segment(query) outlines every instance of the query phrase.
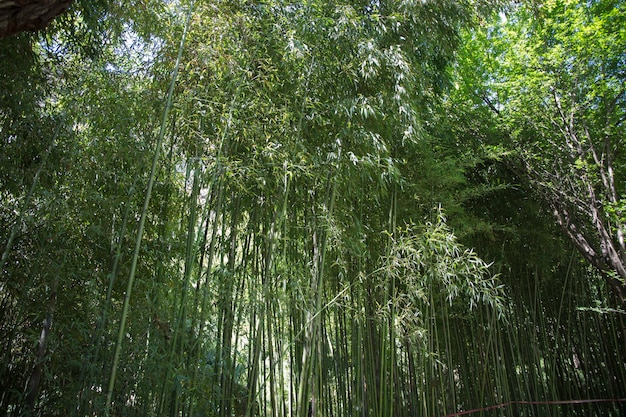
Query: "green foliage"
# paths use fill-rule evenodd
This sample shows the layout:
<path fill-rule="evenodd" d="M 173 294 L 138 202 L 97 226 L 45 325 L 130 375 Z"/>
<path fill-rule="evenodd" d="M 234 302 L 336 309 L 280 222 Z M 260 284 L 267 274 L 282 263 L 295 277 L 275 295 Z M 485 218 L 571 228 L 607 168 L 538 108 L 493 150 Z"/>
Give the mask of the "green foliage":
<path fill-rule="evenodd" d="M 538 107 L 548 79 L 564 78 L 559 90 L 578 83 L 574 70 L 598 77 L 598 87 L 582 91 L 592 100 L 582 118 L 591 131 L 620 136 L 613 119 L 600 129 L 597 113 L 607 109 L 601 96 L 615 90 L 621 63 L 618 59 L 597 70 L 588 63 L 619 52 L 609 26 L 622 18 L 607 2 L 595 2 L 591 11 L 563 8 L 507 9 L 508 22 L 486 24 L 492 1 L 257 2 L 229 1 L 195 2 L 182 48 L 187 2 L 82 2 L 40 36 L 10 38 L 0 43 L 0 125 L 0 241 L 4 253 L 0 273 L 0 415 L 294 416 L 349 415 L 407 416 L 448 414 L 509 401 L 622 396 L 624 383 L 623 322 L 601 281 L 556 233 L 553 223 L 531 191 L 536 183 L 510 164 L 531 152 L 540 164 L 560 154 Z M 563 410 L 565 415 L 619 415 L 617 407 L 608 404 Z M 570 80 L 559 66 L 570 47 L 586 51 L 588 64 L 572 63 Z M 571 160 L 571 172 L 590 174 L 597 161 L 580 155 Z M 531 73 L 511 47 L 554 71 Z M 622 219 L 622 197 L 602 205 L 614 223 Z M 566 26 L 572 20 L 586 28 L 584 36 Z M 538 46 L 531 42 L 537 33 L 547 40 Z M 504 31 L 522 44 L 512 47 Z M 616 179 L 624 173 L 616 156 Z M 531 13 L 544 13 L 543 24 Z M 563 93 L 563 104 L 575 102 Z"/>
<path fill-rule="evenodd" d="M 438 303 L 444 301 L 452 305 L 461 306 L 460 311 L 465 309 L 471 312 L 477 305 L 484 304 L 495 310 L 498 315 L 505 315 L 506 311 L 503 288 L 499 283 L 497 277 L 491 276 L 489 266 L 470 249 L 463 248 L 447 225 L 441 209 L 438 210 L 436 222 L 427 223 L 419 229 L 409 228 L 398 232 L 398 236 L 392 236 L 393 241 L 381 271 L 385 280 L 394 280 L 398 293 L 394 295 L 393 308 L 397 310 L 400 331 L 409 335 L 424 332 L 424 323 L 420 323 L 424 309 L 433 302 Z"/>
<path fill-rule="evenodd" d="M 532 186 L 550 208 L 565 233 L 588 261 L 602 272 L 620 298 L 624 300 L 624 225 L 618 208 L 624 192 L 624 157 L 618 150 L 623 139 L 624 108 L 623 104 L 624 84 L 623 54 L 626 38 L 620 24 L 625 15 L 623 2 L 598 1 L 590 5 L 575 1 L 545 2 L 537 11 L 518 5 L 500 14 L 498 22 L 486 30 L 473 34 L 466 50 L 467 66 L 461 68 L 465 85 L 460 97 L 474 97 L 475 112 L 490 113 L 506 139 L 498 139 L 507 147 L 515 151 L 515 158 L 509 159 L 511 168 L 530 181 Z M 468 66 L 476 64 L 481 70 L 477 78 Z M 620 278 L 611 278 L 614 273 Z"/>

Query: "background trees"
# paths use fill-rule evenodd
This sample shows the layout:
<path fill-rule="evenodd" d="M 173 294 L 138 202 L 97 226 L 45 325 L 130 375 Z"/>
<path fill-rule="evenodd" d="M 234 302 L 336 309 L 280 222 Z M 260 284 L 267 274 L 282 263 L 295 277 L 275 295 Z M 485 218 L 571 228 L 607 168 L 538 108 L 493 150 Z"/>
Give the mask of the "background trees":
<path fill-rule="evenodd" d="M 302 3 L 222 1 L 151 5 L 152 13 L 111 26 L 105 45 L 82 45 L 65 28 L 51 29 L 45 41 L 22 36 L 2 41 L 2 54 L 30 58 L 8 61 L 20 67 L 19 76 L 8 79 L 13 64 L 1 65 L 7 75 L 0 116 L 3 153 L 1 231 L 3 246 L 1 292 L 3 349 L 0 405 L 3 414 L 243 416 L 366 415 L 441 415 L 510 401 L 624 397 L 623 320 L 603 285 L 557 233 L 554 224 L 531 195 L 537 179 L 511 167 L 508 146 L 522 142 L 516 108 L 502 116 L 516 91 L 510 83 L 509 100 L 495 101 L 506 64 L 485 58 L 510 50 L 498 29 L 487 26 L 489 2 L 306 2 Z M 539 405 L 504 409 L 510 415 L 620 415 L 620 402 L 574 406 Z M 510 23 L 532 17 L 516 7 L 508 12 Z M 489 50 L 481 40 L 494 38 Z"/>
<path fill-rule="evenodd" d="M 621 29 L 624 17 L 623 2 L 599 1 L 586 5 L 573 1 L 545 2 L 535 9 L 518 5 L 502 13 L 498 24 L 483 33 L 476 33 L 468 45 L 476 55 L 466 58 L 482 70 L 482 79 L 477 82 L 475 73 L 465 79 L 472 94 L 490 109 L 510 140 L 504 143 L 505 147 L 515 150 L 515 158 L 509 158 L 515 170 L 530 181 L 536 192 L 550 208 L 558 224 L 585 259 L 597 268 L 620 300 L 624 301 L 624 222 L 622 212 L 623 179 L 622 156 L 619 150 L 623 139 L 624 101 L 624 35 Z"/>

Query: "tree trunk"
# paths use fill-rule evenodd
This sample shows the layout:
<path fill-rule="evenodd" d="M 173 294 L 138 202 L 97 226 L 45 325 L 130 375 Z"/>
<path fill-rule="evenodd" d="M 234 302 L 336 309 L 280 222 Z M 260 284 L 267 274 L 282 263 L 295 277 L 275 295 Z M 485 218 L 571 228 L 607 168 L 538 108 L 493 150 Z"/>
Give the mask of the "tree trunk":
<path fill-rule="evenodd" d="M 44 320 L 40 337 L 38 341 L 36 358 L 32 373 L 28 385 L 26 397 L 26 404 L 28 408 L 28 415 L 33 414 L 40 390 L 43 373 L 43 366 L 46 354 L 47 342 L 51 330 L 54 308 L 55 310 L 57 295 L 57 281 L 55 281 L 54 286 L 51 290 L 51 292 L 47 307 L 46 316 Z"/>
<path fill-rule="evenodd" d="M 44 28 L 56 17 L 67 10 L 73 2 L 73 0 L 0 0 L 0 39 L 24 31 L 36 31 Z"/>

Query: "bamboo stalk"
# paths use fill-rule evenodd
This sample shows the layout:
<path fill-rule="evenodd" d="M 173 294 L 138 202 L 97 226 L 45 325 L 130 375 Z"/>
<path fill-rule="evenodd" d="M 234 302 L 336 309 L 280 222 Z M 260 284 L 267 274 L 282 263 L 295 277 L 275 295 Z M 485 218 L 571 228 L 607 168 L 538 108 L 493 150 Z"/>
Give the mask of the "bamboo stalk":
<path fill-rule="evenodd" d="M 163 115 L 155 149 L 150 173 L 144 201 L 144 205 L 141 213 L 132 261 L 126 290 L 113 360 L 107 390 L 104 410 L 105 416 L 109 416 L 117 371 L 120 358 L 123 339 L 130 301 L 135 275 L 148 209 L 156 175 L 156 171 L 161 149 L 163 143 L 166 125 L 171 107 L 174 89 L 176 82 L 186 38 L 192 14 L 193 0 L 189 5 L 184 29 L 179 48 L 178 54 L 172 75 L 170 86 L 168 91 Z"/>

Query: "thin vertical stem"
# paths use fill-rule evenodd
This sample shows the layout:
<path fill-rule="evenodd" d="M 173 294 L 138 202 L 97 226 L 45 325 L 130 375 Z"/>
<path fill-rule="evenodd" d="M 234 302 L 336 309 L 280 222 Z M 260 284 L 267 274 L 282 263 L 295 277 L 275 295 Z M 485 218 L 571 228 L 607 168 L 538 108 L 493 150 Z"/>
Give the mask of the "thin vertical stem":
<path fill-rule="evenodd" d="M 165 106 L 151 168 L 148 184 L 146 191 L 143 209 L 141 214 L 129 276 L 128 282 L 125 294 L 121 318 L 111 371 L 108 384 L 105 405 L 105 415 L 109 416 L 116 376 L 121 353 L 122 344 L 129 307 L 130 301 L 144 228 L 152 192 L 156 176 L 156 171 L 165 134 L 166 125 L 169 113 L 171 108 L 174 89 L 176 82 L 186 38 L 192 14 L 193 0 L 189 6 L 185 25 L 178 52 L 178 54 L 172 75 L 171 81 L 167 95 Z"/>

